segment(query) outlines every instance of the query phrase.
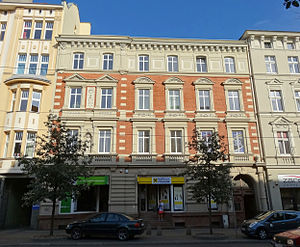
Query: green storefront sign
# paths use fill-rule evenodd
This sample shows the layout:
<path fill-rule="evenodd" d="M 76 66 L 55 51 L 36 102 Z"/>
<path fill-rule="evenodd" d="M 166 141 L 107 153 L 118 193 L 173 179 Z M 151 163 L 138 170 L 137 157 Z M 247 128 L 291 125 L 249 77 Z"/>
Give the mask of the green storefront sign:
<path fill-rule="evenodd" d="M 81 177 L 78 179 L 76 184 L 81 184 L 86 183 L 91 186 L 102 185 L 107 185 L 108 183 L 108 176 L 92 176 L 87 178 Z M 60 213 L 71 213 L 71 208 L 72 200 L 70 197 L 66 199 L 62 201 L 61 202 Z"/>

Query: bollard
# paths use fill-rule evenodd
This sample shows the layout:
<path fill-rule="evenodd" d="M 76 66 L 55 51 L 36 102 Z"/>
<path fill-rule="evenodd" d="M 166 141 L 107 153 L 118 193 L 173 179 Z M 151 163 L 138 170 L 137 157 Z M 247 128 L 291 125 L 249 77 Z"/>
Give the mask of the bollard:
<path fill-rule="evenodd" d="M 157 236 L 162 236 L 162 231 L 160 226 L 158 226 L 157 229 Z"/>

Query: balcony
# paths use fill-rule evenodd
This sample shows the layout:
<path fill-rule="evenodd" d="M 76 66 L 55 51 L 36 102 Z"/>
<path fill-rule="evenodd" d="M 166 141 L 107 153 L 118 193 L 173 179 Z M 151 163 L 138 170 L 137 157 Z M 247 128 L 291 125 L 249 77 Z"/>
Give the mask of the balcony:
<path fill-rule="evenodd" d="M 116 158 L 117 154 L 92 154 L 88 156 L 92 157 L 92 165 L 96 165 L 111 164 L 116 162 Z"/>
<path fill-rule="evenodd" d="M 254 158 L 252 154 L 230 154 L 229 159 L 230 162 L 232 163 L 243 164 L 247 164 L 247 163 L 251 165 L 255 163 Z"/>
<path fill-rule="evenodd" d="M 183 163 L 188 160 L 189 155 L 181 154 L 167 154 L 163 155 L 165 156 L 165 162 L 168 163 L 174 164 L 177 163 Z"/>
<path fill-rule="evenodd" d="M 132 162 L 135 163 L 148 163 L 155 162 L 156 154 L 145 154 L 139 153 L 141 154 L 131 154 L 132 158 Z"/>

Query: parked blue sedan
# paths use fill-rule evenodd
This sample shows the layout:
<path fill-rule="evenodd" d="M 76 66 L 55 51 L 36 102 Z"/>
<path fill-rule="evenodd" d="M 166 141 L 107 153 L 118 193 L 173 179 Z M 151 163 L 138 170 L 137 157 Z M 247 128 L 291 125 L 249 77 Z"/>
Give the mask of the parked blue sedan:
<path fill-rule="evenodd" d="M 144 233 L 144 224 L 142 219 L 135 219 L 132 217 L 124 214 L 116 213 L 102 213 L 82 221 L 78 221 L 67 225 L 66 229 L 66 233 L 71 235 L 71 239 L 77 240 L 83 237 L 99 235 L 110 236 L 116 236 L 118 239 L 123 241 L 132 238 L 136 235 Z"/>

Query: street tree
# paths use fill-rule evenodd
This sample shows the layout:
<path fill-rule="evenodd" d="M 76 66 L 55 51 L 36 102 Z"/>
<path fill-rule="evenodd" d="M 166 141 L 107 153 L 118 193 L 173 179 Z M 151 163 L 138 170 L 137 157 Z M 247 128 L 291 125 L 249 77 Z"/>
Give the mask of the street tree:
<path fill-rule="evenodd" d="M 283 3 L 286 9 L 288 9 L 292 7 L 292 6 L 295 7 L 299 7 L 300 3 L 299 5 L 299 0 L 284 0 L 284 3 Z"/>
<path fill-rule="evenodd" d="M 209 218 L 209 224 L 210 234 L 212 234 L 212 201 L 218 204 L 228 203 L 232 195 L 232 184 L 230 176 L 230 167 L 227 163 L 223 163 L 227 160 L 226 147 L 223 141 L 225 137 L 219 136 L 217 132 L 213 132 L 204 136 L 197 130 L 195 130 L 192 140 L 189 144 L 189 148 L 195 150 L 195 155 L 186 163 L 186 167 L 183 173 L 187 178 L 187 181 L 191 183 L 188 187 L 192 193 L 192 199 L 202 204 L 205 200 L 208 204 Z"/>
<path fill-rule="evenodd" d="M 81 191 L 89 186 L 85 183 L 75 183 L 80 178 L 84 178 L 90 176 L 91 172 L 87 165 L 91 162 L 91 158 L 85 155 L 85 152 L 89 145 L 86 141 L 82 141 L 80 137 L 68 129 L 58 116 L 49 113 L 48 120 L 45 124 L 47 131 L 45 134 L 37 137 L 37 147 L 35 157 L 31 158 L 22 155 L 18 160 L 23 172 L 32 178 L 28 187 L 28 192 L 24 194 L 23 199 L 25 205 L 30 205 L 49 200 L 52 202 L 52 207 L 50 231 L 50 236 L 53 236 L 54 220 L 56 202 L 59 200 L 61 201 L 71 197 L 75 197 L 79 195 Z"/>

